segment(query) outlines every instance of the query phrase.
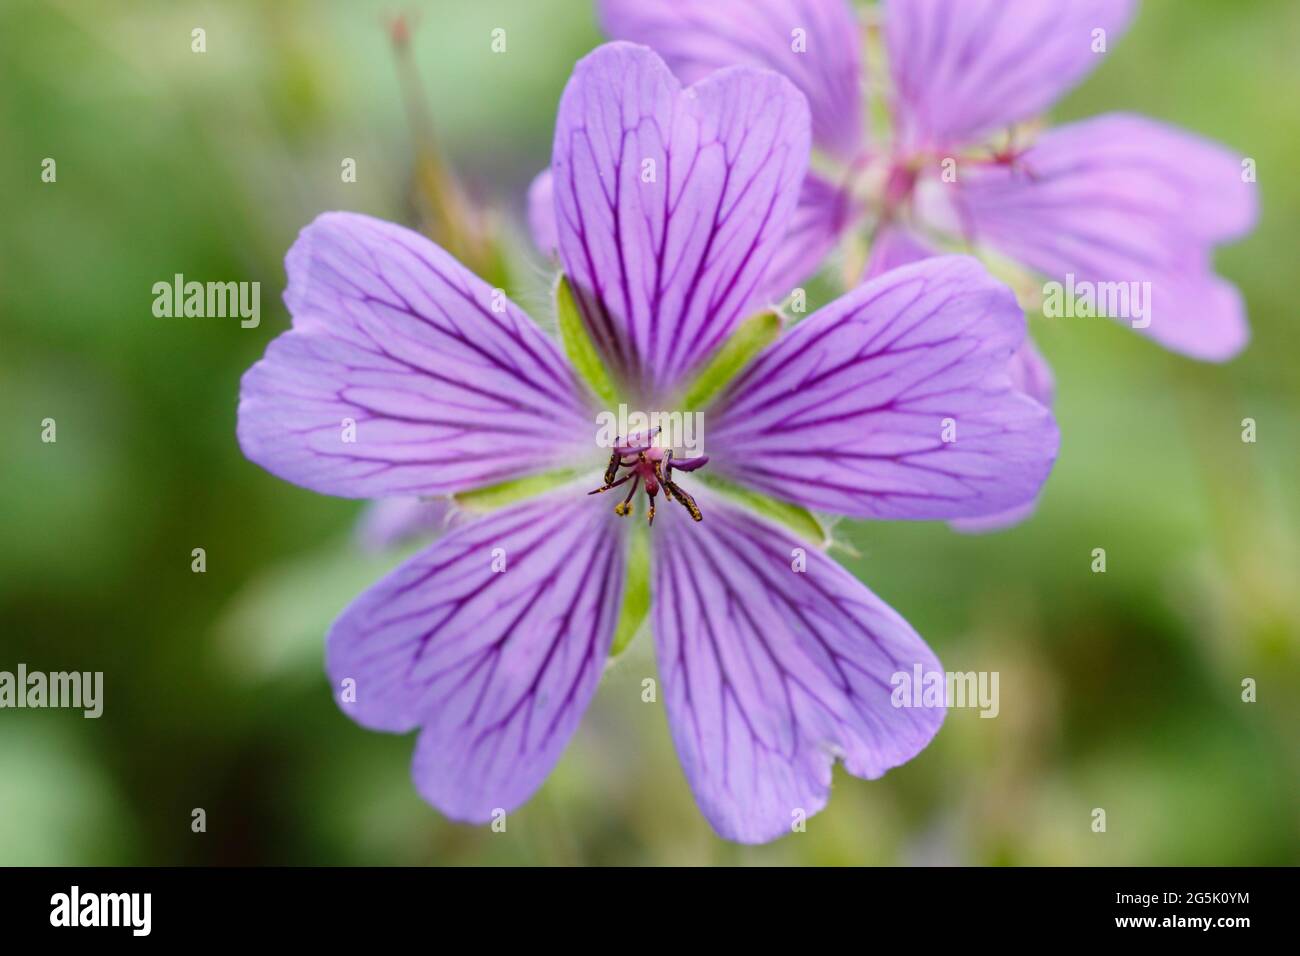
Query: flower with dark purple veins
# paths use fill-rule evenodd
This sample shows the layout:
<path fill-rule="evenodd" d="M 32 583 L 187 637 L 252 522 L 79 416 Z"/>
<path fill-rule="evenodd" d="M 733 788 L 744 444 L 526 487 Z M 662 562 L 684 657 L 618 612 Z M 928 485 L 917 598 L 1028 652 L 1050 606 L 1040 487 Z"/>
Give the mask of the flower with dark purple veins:
<path fill-rule="evenodd" d="M 1028 270 L 1012 283 L 1028 292 L 1026 306 L 1042 295 L 1029 274 L 1105 299 L 1088 309 L 1128 323 L 1169 350 L 1203 360 L 1222 361 L 1235 356 L 1249 339 L 1244 307 L 1236 287 L 1214 274 L 1213 249 L 1250 232 L 1256 217 L 1256 189 L 1245 158 L 1208 140 L 1140 116 L 1113 113 L 1043 132 L 1031 121 L 1092 70 L 1127 27 L 1137 0 L 883 0 L 878 8 L 886 67 L 868 74 L 863 25 L 849 0 L 596 0 L 603 25 L 610 37 L 650 45 L 688 84 L 719 68 L 745 63 L 781 71 L 807 95 L 820 163 L 808 176 L 767 280 L 770 298 L 784 300 L 845 238 L 867 236 L 872 244 L 864 270 L 852 270 L 850 284 L 944 250 L 989 254 L 992 262 Z M 1028 339 L 1015 361 L 1028 394 L 1051 406 L 1054 376 Z M 552 187 L 544 172 L 530 191 L 530 218 L 536 242 L 545 252 L 555 249 L 555 233 L 545 200 Z M 1033 510 L 1033 503 L 1003 515 L 954 525 L 978 531 L 1011 523 Z M 875 135 L 867 128 L 868 94 L 888 120 Z M 1126 288 L 1150 291 L 1139 318 L 1133 315 Z"/>
<path fill-rule="evenodd" d="M 526 802 L 555 764 L 593 695 L 612 648 L 649 615 L 672 736 L 699 806 L 721 836 L 749 843 L 773 839 L 825 805 L 836 758 L 856 777 L 874 778 L 920 753 L 940 727 L 943 707 L 894 707 L 892 675 L 939 672 L 939 662 L 912 628 L 805 535 L 815 509 L 863 519 L 969 519 L 1033 501 L 1054 460 L 1058 435 L 1050 412 L 1014 389 L 1007 364 L 1024 337 L 1024 318 L 1011 293 L 970 257 L 932 257 L 865 284 L 751 353 L 729 380 L 701 389 L 764 304 L 765 277 L 796 205 L 809 154 L 810 122 L 806 98 L 780 74 L 744 66 L 720 71 L 686 89 L 648 48 L 615 42 L 578 63 L 560 102 L 552 159 L 561 320 L 571 361 L 525 314 L 424 237 L 360 214 L 327 213 L 305 229 L 286 259 L 292 329 L 275 340 L 242 382 L 238 437 L 246 455 L 276 475 L 316 491 L 350 498 L 527 496 L 458 525 L 354 601 L 329 631 L 326 666 L 341 708 L 364 727 L 398 733 L 419 729 L 412 774 L 421 795 L 450 818 L 483 823 Z M 644 409 L 698 411 L 709 422 L 708 456 L 685 457 L 653 429 L 600 446 L 597 421 L 615 399 Z M 624 596 L 649 589 L 649 610 Z"/>

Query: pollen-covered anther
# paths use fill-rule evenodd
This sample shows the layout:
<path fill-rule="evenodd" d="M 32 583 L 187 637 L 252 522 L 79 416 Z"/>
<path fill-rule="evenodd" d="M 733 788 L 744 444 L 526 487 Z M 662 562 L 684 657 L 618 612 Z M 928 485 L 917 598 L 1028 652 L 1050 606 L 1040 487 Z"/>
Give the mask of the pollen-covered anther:
<path fill-rule="evenodd" d="M 656 512 L 656 498 L 661 488 L 666 500 L 679 502 L 696 522 L 702 521 L 702 514 L 692 497 L 673 480 L 672 470 L 694 471 L 708 462 L 707 456 L 674 460 L 672 450 L 650 445 L 650 438 L 639 438 L 629 438 L 628 444 L 616 444 L 612 450 L 610 459 L 604 474 L 604 484 L 588 494 L 598 494 L 629 483 L 629 488 L 623 500 L 614 506 L 615 513 L 623 517 L 632 513 L 635 494 L 642 485 L 648 502 L 647 523 L 653 524 Z"/>

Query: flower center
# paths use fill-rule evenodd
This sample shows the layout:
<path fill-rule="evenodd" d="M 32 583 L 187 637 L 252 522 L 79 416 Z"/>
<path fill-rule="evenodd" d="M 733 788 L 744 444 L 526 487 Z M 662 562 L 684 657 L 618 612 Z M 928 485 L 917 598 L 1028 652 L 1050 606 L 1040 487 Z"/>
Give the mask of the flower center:
<path fill-rule="evenodd" d="M 919 169 L 914 165 L 906 163 L 894 163 L 889 168 L 883 188 L 883 212 L 886 217 L 893 217 L 896 211 L 909 201 L 916 187 L 919 176 Z"/>
<path fill-rule="evenodd" d="M 672 450 L 653 445 L 654 429 L 645 437 L 638 435 L 630 436 L 625 444 L 619 444 L 617 439 L 603 477 L 603 486 L 588 493 L 594 495 L 628 484 L 629 488 L 625 497 L 614 509 L 617 515 L 626 516 L 632 513 L 634 497 L 639 487 L 643 488 L 648 501 L 648 524 L 653 524 L 657 494 L 662 489 L 667 500 L 679 502 L 696 522 L 702 521 L 702 515 L 693 498 L 674 481 L 673 471 L 694 471 L 708 462 L 708 456 L 674 459 Z"/>

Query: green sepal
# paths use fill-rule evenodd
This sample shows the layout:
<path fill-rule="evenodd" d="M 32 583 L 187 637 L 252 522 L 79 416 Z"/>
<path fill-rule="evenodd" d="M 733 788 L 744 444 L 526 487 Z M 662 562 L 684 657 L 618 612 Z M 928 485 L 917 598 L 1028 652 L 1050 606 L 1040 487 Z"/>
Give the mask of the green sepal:
<path fill-rule="evenodd" d="M 557 321 L 563 347 L 574 368 L 606 408 L 618 405 L 616 391 L 598 352 L 583 321 L 571 285 L 562 273 L 556 284 L 554 295 Z"/>
<path fill-rule="evenodd" d="M 531 475 L 460 493 L 453 495 L 453 500 L 461 507 L 468 511 L 479 513 L 491 512 L 504 506 L 532 497 L 561 486 L 573 480 L 577 473 L 566 469 Z"/>
<path fill-rule="evenodd" d="M 717 351 L 690 386 L 682 402 L 684 410 L 699 410 L 743 369 L 763 349 L 777 338 L 782 328 L 782 320 L 776 312 L 767 311 L 746 319 Z"/>
<path fill-rule="evenodd" d="M 701 473 L 701 481 L 714 491 L 744 506 L 750 510 L 791 530 L 798 536 L 820 548 L 827 548 L 831 542 L 830 531 L 815 514 L 802 506 L 772 498 L 717 477 L 706 477 Z M 704 521 L 708 520 L 706 508 Z"/>
<path fill-rule="evenodd" d="M 622 607 L 609 656 L 614 657 L 623 652 L 637 634 L 648 614 L 651 602 L 650 581 L 650 542 L 645 528 L 638 525 L 632 535 L 632 540 L 628 542 L 627 561 Z"/>

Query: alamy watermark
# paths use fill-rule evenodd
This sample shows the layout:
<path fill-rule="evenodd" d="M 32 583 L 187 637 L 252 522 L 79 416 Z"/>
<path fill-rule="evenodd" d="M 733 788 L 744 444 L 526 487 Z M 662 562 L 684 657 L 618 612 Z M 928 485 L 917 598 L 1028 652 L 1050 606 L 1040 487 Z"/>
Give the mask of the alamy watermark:
<path fill-rule="evenodd" d="M 704 417 L 702 412 L 645 412 L 629 409 L 626 404 L 619 404 L 617 413 L 603 410 L 596 417 L 598 448 L 613 448 L 634 436 L 649 436 L 653 446 L 672 449 L 686 456 L 704 456 Z"/>
<path fill-rule="evenodd" d="M 174 274 L 172 282 L 160 281 L 153 284 L 152 291 L 154 296 L 153 315 L 160 318 L 187 317 L 205 317 L 218 318 L 239 317 L 241 328 L 257 328 L 260 323 L 260 282 L 210 282 L 186 281 L 183 274 Z"/>
<path fill-rule="evenodd" d="M 891 677 L 891 704 L 896 708 L 980 708 L 980 718 L 995 718 L 1000 711 L 999 694 L 999 672 L 955 672 L 925 671 L 918 662 L 911 671 L 897 671 Z"/>
<path fill-rule="evenodd" d="M 99 893 L 82 891 L 78 885 L 72 885 L 68 893 L 57 893 L 51 896 L 50 925 L 54 927 L 116 927 L 129 928 L 134 936 L 148 936 L 151 931 L 151 893 L 145 892 Z"/>
<path fill-rule="evenodd" d="M 16 672 L 0 671 L 0 708 L 63 708 L 82 709 L 84 717 L 89 719 L 100 718 L 103 708 L 103 672 L 52 672 L 28 671 L 25 663 L 19 663 Z"/>
<path fill-rule="evenodd" d="M 1103 317 L 1115 319 L 1128 319 L 1134 329 L 1144 329 L 1150 326 L 1152 318 L 1152 283 L 1148 281 L 1127 281 L 1095 282 L 1077 279 L 1073 273 L 1066 273 L 1065 282 L 1049 281 L 1043 285 L 1043 315 L 1050 318 Z"/>

